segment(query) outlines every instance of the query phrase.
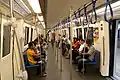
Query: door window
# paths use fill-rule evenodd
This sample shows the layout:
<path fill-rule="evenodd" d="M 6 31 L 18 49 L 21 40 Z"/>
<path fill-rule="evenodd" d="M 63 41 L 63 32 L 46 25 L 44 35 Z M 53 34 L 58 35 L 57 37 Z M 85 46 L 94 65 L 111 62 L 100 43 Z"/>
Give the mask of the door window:
<path fill-rule="evenodd" d="M 31 28 L 31 40 L 32 42 L 33 32 L 33 28 Z"/>
<path fill-rule="evenodd" d="M 78 39 L 82 39 L 82 28 L 78 28 L 77 30 L 76 28 L 77 33 L 77 37 Z"/>
<path fill-rule="evenodd" d="M 29 28 L 27 27 L 25 27 L 25 45 L 28 44 L 29 38 Z"/>
<path fill-rule="evenodd" d="M 116 30 L 115 44 L 115 57 L 114 60 L 115 58 L 114 63 L 114 77 L 118 79 L 120 79 L 120 24 L 119 22 Z"/>
<path fill-rule="evenodd" d="M 92 44 L 93 42 L 93 37 L 94 39 L 93 34 L 93 27 L 89 27 L 91 28 L 84 28 L 84 38 L 86 39 L 90 39 Z M 88 33 L 87 31 L 88 29 Z M 86 38 L 86 36 L 87 36 L 87 37 Z"/>
<path fill-rule="evenodd" d="M 10 52 L 10 46 L 11 34 L 11 26 L 4 26 L 3 39 L 3 57 L 9 54 Z"/>

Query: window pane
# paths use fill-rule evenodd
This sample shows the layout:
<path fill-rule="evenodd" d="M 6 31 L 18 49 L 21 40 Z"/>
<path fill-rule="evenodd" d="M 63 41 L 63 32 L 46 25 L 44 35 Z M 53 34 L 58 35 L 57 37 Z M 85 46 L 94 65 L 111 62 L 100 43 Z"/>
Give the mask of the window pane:
<path fill-rule="evenodd" d="M 94 30 L 92 31 L 94 31 L 93 35 L 94 39 L 94 44 L 99 38 L 99 29 L 98 28 L 94 28 Z"/>
<path fill-rule="evenodd" d="M 31 40 L 32 42 L 33 33 L 33 29 L 31 27 Z"/>
<path fill-rule="evenodd" d="M 77 30 L 76 28 L 77 33 L 77 37 L 78 39 L 82 39 L 82 28 L 78 28 Z"/>
<path fill-rule="evenodd" d="M 4 32 L 3 37 L 3 57 L 10 53 L 10 46 L 11 34 L 11 26 L 4 26 L 4 30 L 3 34 Z"/>
<path fill-rule="evenodd" d="M 25 43 L 24 41 L 25 45 L 28 44 L 29 38 L 29 28 L 27 27 L 25 27 Z"/>
<path fill-rule="evenodd" d="M 90 27 L 88 30 L 88 34 L 87 32 L 87 28 L 84 28 L 84 33 L 85 39 L 89 39 L 90 39 L 93 44 L 93 27 Z M 86 37 L 87 34 L 87 38 Z"/>

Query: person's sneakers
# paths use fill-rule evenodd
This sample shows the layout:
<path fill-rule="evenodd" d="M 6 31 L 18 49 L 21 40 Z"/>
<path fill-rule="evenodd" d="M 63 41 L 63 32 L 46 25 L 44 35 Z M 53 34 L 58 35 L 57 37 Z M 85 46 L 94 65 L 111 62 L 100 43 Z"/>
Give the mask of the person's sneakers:
<path fill-rule="evenodd" d="M 85 68 L 81 70 L 81 73 L 86 73 L 86 69 Z"/>
<path fill-rule="evenodd" d="M 47 75 L 47 73 L 43 73 L 45 74 L 40 75 L 40 77 L 46 77 Z"/>
<path fill-rule="evenodd" d="M 76 69 L 76 72 L 80 72 L 79 69 Z"/>

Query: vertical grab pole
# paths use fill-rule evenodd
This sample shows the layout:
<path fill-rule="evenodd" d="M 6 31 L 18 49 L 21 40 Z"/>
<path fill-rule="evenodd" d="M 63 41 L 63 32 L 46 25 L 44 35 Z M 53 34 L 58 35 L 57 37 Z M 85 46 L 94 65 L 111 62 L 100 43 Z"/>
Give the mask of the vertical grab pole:
<path fill-rule="evenodd" d="M 62 80 L 62 70 L 63 72 L 62 65 L 62 45 L 59 47 L 61 47 L 60 50 L 60 80 Z M 62 43 L 61 42 L 61 44 L 62 44 Z"/>
<path fill-rule="evenodd" d="M 57 40 L 57 45 L 56 52 L 57 60 L 56 58 L 58 64 L 58 47 L 59 49 L 58 38 Z M 58 34 L 59 34 L 59 33 L 58 32 Z"/>
<path fill-rule="evenodd" d="M 61 39 L 59 35 L 59 28 L 58 31 L 58 41 L 59 43 L 57 49 L 57 62 L 58 64 L 59 54 L 60 53 L 58 53 L 61 42 Z M 59 25 L 60 27 L 60 22 Z"/>
<path fill-rule="evenodd" d="M 71 5 L 70 12 L 70 27 L 69 25 L 70 29 L 70 39 L 71 43 L 70 50 L 70 80 L 72 80 L 72 35 L 74 34 L 71 34 L 72 30 L 72 26 L 73 28 L 72 23 L 72 14 L 73 12 L 72 7 Z"/>
<path fill-rule="evenodd" d="M 13 38 L 13 42 L 12 53 L 12 71 L 13 73 L 12 74 L 13 80 L 15 80 L 14 77 L 15 76 L 14 71 L 14 40 L 15 28 L 13 28 L 13 36 L 12 34 Z M 10 0 L 10 10 L 11 22 L 13 18 L 13 0 Z"/>
<path fill-rule="evenodd" d="M 36 13 L 35 20 L 35 24 L 34 25 L 36 29 L 35 28 L 38 38 L 38 43 L 40 47 L 40 53 L 42 54 L 40 42 L 39 33 L 37 31 L 37 21 L 36 23 L 37 17 L 38 15 Z M 42 62 L 41 64 L 41 77 L 42 75 Z M 42 56 L 40 56 L 40 59 L 42 59 Z"/>
<path fill-rule="evenodd" d="M 54 48 L 55 58 L 56 56 L 56 36 L 55 38 L 54 44 Z"/>

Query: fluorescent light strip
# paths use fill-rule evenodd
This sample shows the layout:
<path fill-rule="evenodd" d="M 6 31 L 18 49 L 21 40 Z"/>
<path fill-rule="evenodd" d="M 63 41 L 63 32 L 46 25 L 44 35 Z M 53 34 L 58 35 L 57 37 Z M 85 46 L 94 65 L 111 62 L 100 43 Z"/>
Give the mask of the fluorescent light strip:
<path fill-rule="evenodd" d="M 23 1 L 24 0 L 20 0 L 25 7 L 26 7 L 29 12 L 30 14 L 31 12 L 28 7 L 27 7 Z"/>
<path fill-rule="evenodd" d="M 37 0 L 28 0 L 28 1 L 35 13 L 41 13 L 41 8 L 39 4 L 39 1 Z"/>

